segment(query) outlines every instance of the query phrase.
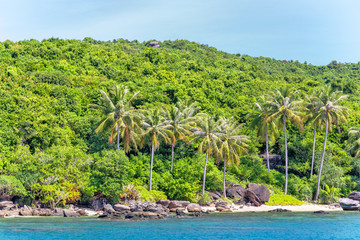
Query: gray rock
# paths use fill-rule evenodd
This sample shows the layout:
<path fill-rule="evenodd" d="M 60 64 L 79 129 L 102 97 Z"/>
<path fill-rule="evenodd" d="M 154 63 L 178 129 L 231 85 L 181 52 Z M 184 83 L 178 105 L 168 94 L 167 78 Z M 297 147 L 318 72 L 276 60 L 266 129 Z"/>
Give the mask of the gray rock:
<path fill-rule="evenodd" d="M 315 214 L 328 214 L 330 213 L 322 210 L 319 211 L 314 211 Z"/>
<path fill-rule="evenodd" d="M 270 192 L 267 187 L 253 183 L 249 183 L 247 189 L 251 191 L 257 196 L 261 203 L 269 202 Z"/>
<path fill-rule="evenodd" d="M 166 216 L 163 214 L 156 213 L 150 212 L 132 212 L 125 215 L 125 219 L 137 220 L 154 219 L 164 219 Z"/>
<path fill-rule="evenodd" d="M 101 196 L 95 196 L 97 197 L 93 197 L 90 203 L 91 207 L 96 211 L 98 211 L 103 210 L 105 205 L 110 203 L 108 201 L 105 197 Z"/>
<path fill-rule="evenodd" d="M 356 200 L 353 200 L 349 198 L 340 198 L 339 201 L 340 205 L 343 209 L 344 210 L 352 210 L 354 211 L 359 210 L 360 204 L 360 202 Z"/>
<path fill-rule="evenodd" d="M 115 212 L 115 211 L 111 204 L 107 204 L 105 205 L 104 206 L 104 211 L 109 212 L 107 213 L 111 213 Z"/>
<path fill-rule="evenodd" d="M 169 204 L 170 204 L 170 200 L 158 200 L 156 203 L 161 205 L 166 208 L 168 208 Z"/>
<path fill-rule="evenodd" d="M 121 212 L 124 211 L 130 211 L 130 207 L 125 205 L 119 204 L 115 204 L 113 208 L 117 211 Z"/>
<path fill-rule="evenodd" d="M 185 208 L 191 203 L 188 201 L 184 201 L 172 200 L 174 201 L 170 201 L 169 206 L 170 210 L 172 208 Z"/>
<path fill-rule="evenodd" d="M 348 198 L 354 200 L 360 201 L 360 192 L 353 192 L 349 194 Z"/>
<path fill-rule="evenodd" d="M 243 198 L 245 195 L 245 191 L 244 187 L 243 187 L 240 185 L 235 185 L 231 187 L 229 187 L 226 189 L 226 193 L 227 197 L 232 198 Z"/>
<path fill-rule="evenodd" d="M 276 209 L 270 210 L 267 212 L 292 212 L 292 211 L 287 209 L 278 208 Z"/>
<path fill-rule="evenodd" d="M 209 195 L 210 196 L 214 199 L 212 200 L 217 200 L 221 198 L 221 194 L 211 192 L 208 193 Z"/>
<path fill-rule="evenodd" d="M 253 206 L 261 206 L 262 202 L 261 204 L 261 201 L 255 193 L 248 189 L 249 190 L 246 190 L 245 198 L 246 198 L 253 204 L 255 205 Z"/>
<path fill-rule="evenodd" d="M 74 211 L 66 209 L 64 209 L 63 212 L 63 216 L 66 217 L 79 217 L 80 215 L 80 214 Z"/>
<path fill-rule="evenodd" d="M 202 209 L 200 205 L 195 203 L 190 203 L 187 207 L 188 212 L 200 212 Z"/>
<path fill-rule="evenodd" d="M 12 201 L 11 201 L 0 201 L 0 210 L 9 210 L 17 207 L 16 206 Z"/>

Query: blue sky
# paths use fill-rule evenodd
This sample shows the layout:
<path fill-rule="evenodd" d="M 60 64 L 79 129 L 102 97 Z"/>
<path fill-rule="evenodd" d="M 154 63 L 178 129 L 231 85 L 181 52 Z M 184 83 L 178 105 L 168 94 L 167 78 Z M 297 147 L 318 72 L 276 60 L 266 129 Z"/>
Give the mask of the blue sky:
<path fill-rule="evenodd" d="M 30 39 L 36 39 L 40 40 L 52 37 L 71 39 L 82 39 L 88 36 L 98 40 L 111 40 L 121 38 L 143 41 L 155 39 L 160 40 L 169 40 L 184 39 L 210 45 L 227 52 L 245 54 L 252 56 L 263 56 L 279 59 L 306 61 L 315 65 L 325 65 L 334 60 L 342 62 L 360 62 L 360 33 L 359 29 L 360 19 L 360 0 L 343 0 L 339 1 L 331 0 L 242 0 L 233 1 L 193 0 L 153 0 L 149 1 L 141 0 L 86 0 L 0 0 L 0 41 L 10 40 L 15 41 Z"/>

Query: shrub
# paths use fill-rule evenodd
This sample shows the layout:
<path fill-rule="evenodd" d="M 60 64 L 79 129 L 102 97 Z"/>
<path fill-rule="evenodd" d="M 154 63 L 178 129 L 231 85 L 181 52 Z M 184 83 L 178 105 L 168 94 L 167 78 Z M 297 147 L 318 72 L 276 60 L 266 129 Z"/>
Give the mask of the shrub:
<path fill-rule="evenodd" d="M 287 205 L 302 205 L 303 203 L 303 202 L 290 195 L 278 194 L 274 194 L 270 195 L 269 201 L 265 204 L 268 205 L 278 205 L 282 206 Z"/>
<path fill-rule="evenodd" d="M 13 176 L 0 175 L 0 198 L 8 196 L 9 198 L 16 197 L 22 197 L 26 196 L 26 191 L 24 187 L 20 181 Z"/>
<path fill-rule="evenodd" d="M 139 193 L 141 201 L 145 202 L 146 201 L 154 202 L 159 200 L 162 199 L 167 199 L 167 197 L 164 192 L 156 190 L 152 190 L 150 191 L 146 189 L 147 188 L 141 186 L 137 186 L 136 188 L 135 186 L 136 191 Z"/>

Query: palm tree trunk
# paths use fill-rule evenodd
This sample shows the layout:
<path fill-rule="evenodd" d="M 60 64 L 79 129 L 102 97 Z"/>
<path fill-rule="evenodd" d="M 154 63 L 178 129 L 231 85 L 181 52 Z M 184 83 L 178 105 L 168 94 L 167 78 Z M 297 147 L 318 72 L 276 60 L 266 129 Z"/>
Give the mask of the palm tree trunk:
<path fill-rule="evenodd" d="M 119 150 L 119 146 L 120 136 L 120 129 L 121 128 L 117 127 L 117 150 Z"/>
<path fill-rule="evenodd" d="M 288 159 L 287 144 L 287 140 L 286 123 L 286 118 L 284 114 L 283 116 L 284 127 L 285 141 L 285 189 L 284 193 L 285 195 L 287 194 L 288 178 Z"/>
<path fill-rule="evenodd" d="M 226 188 L 225 184 L 226 180 L 225 181 L 226 167 L 226 155 L 224 156 L 224 160 L 223 175 L 223 195 L 226 199 L 227 196 L 226 195 Z"/>
<path fill-rule="evenodd" d="M 314 124 L 314 130 L 313 143 L 312 158 L 311 167 L 310 180 L 312 177 L 313 173 L 314 159 L 315 151 L 316 135 L 316 124 Z"/>
<path fill-rule="evenodd" d="M 154 148 L 154 143 L 152 143 L 151 157 L 151 161 L 150 165 L 151 163 L 150 170 L 150 178 L 149 189 L 151 192 L 152 188 L 152 174 L 153 164 Z"/>
<path fill-rule="evenodd" d="M 326 120 L 325 125 L 326 123 L 325 131 L 325 135 L 323 147 L 323 150 L 321 158 L 319 170 L 318 174 L 318 178 L 317 189 L 316 193 L 315 198 L 314 200 L 316 201 L 318 200 L 320 185 L 321 173 L 323 165 L 323 163 L 325 155 L 326 145 L 328 133 L 328 118 L 326 118 Z"/>
<path fill-rule="evenodd" d="M 268 127 L 266 124 L 266 154 L 267 164 L 268 172 L 270 172 L 269 156 L 268 141 Z"/>
<path fill-rule="evenodd" d="M 172 144 L 172 152 L 171 165 L 171 171 L 173 171 L 173 166 L 174 156 L 174 152 L 175 144 Z"/>
<path fill-rule="evenodd" d="M 206 173 L 206 170 L 208 158 L 209 149 L 207 148 L 206 154 L 206 158 L 204 167 L 203 178 L 202 193 L 202 195 L 204 195 L 205 189 Z"/>

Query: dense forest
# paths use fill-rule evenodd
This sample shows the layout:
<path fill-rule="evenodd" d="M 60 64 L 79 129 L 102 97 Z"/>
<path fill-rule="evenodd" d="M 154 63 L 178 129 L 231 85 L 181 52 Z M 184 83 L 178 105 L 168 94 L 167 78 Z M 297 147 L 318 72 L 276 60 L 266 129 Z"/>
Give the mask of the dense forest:
<path fill-rule="evenodd" d="M 269 58 L 226 53 L 209 46 L 183 40 L 158 42 L 159 46 L 149 42 L 128 41 L 121 39 L 105 42 L 87 38 L 81 41 L 56 39 L 52 38 L 42 41 L 32 40 L 16 42 L 0 41 L 0 195 L 10 195 L 27 204 L 41 203 L 51 206 L 73 203 L 87 203 L 94 195 L 103 195 L 113 202 L 126 198 L 140 198 L 144 200 L 155 200 L 161 198 L 188 200 L 196 202 L 209 200 L 208 192 L 223 192 L 223 173 L 226 173 L 226 181 L 244 185 L 253 182 L 266 185 L 279 200 L 283 199 L 284 189 L 287 194 L 303 201 L 310 201 L 315 198 L 322 202 L 332 202 L 354 190 L 360 190 L 359 133 L 360 121 L 360 64 L 344 64 L 333 61 L 326 66 L 316 66 L 291 60 L 277 60 Z M 205 131 L 207 125 L 215 125 L 217 135 L 226 123 L 246 140 L 234 156 L 218 154 L 222 148 L 208 139 L 205 145 L 213 144 L 214 150 L 204 147 L 201 131 Z M 136 112 L 133 119 L 126 119 L 134 129 L 139 128 L 139 132 L 124 128 L 106 123 L 109 112 L 104 107 L 122 97 L 125 101 L 124 111 Z M 323 120 L 311 111 L 309 104 L 315 97 L 320 100 L 332 94 L 340 98 L 342 103 L 334 101 L 334 115 Z M 178 112 L 189 118 L 183 131 L 175 136 L 171 127 L 161 128 L 163 122 L 172 118 Z M 293 97 L 294 109 L 289 108 L 292 114 L 284 113 L 284 107 L 274 111 L 276 103 L 270 104 L 269 99 L 274 101 L 288 94 Z M 263 107 L 270 107 L 267 141 L 262 127 L 255 120 Z M 271 155 L 281 155 L 281 163 L 269 171 L 260 155 L 266 153 L 267 147 Z M 319 168 L 322 165 L 320 189 L 317 194 Z M 202 190 L 205 160 L 207 165 L 205 186 Z M 156 140 L 148 134 L 156 130 L 160 139 Z M 310 167 L 314 151 L 314 168 Z M 225 155 L 231 157 L 231 161 L 222 159 Z M 282 124 L 274 118 L 285 119 Z M 316 139 L 313 152 L 314 131 Z"/>

